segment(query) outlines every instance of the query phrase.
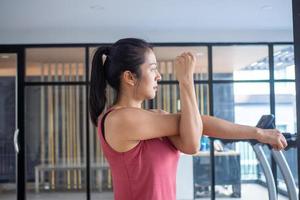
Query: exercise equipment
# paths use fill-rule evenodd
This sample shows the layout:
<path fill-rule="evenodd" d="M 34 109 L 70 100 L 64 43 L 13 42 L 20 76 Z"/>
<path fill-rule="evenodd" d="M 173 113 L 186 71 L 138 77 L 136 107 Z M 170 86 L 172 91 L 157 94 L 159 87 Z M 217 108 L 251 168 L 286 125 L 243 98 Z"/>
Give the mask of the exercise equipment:
<path fill-rule="evenodd" d="M 242 141 L 246 141 L 250 142 L 257 157 L 261 165 L 263 171 L 265 175 L 268 191 L 269 196 L 269 200 L 277 200 L 277 195 L 275 182 L 270 165 L 263 150 L 262 146 L 266 144 L 261 143 L 256 140 L 228 140 L 226 139 L 221 141 L 224 143 L 229 143 Z M 282 152 L 283 151 L 277 151 L 273 149 L 269 144 L 268 146 L 271 152 L 271 154 L 279 168 L 283 176 L 283 178 L 287 187 L 289 199 L 292 200 L 298 200 L 298 194 L 296 185 L 290 169 L 286 160 Z M 276 128 L 275 123 L 275 117 L 272 115 L 263 115 L 260 119 L 256 126 L 256 127 L 266 129 L 272 129 Z M 296 143 L 297 134 L 283 133 L 283 135 L 286 139 L 289 146 L 285 149 L 296 147 Z"/>
<path fill-rule="evenodd" d="M 283 151 L 277 151 L 273 149 L 268 145 L 271 150 L 271 154 L 279 168 L 282 174 L 287 187 L 289 199 L 292 200 L 297 200 L 298 198 L 297 192 L 297 188 L 292 174 L 287 162 L 282 152 Z M 269 199 L 272 200 L 277 199 L 276 189 L 275 185 L 275 181 L 269 164 L 265 158 L 266 157 L 263 150 L 262 149 L 262 144 L 259 143 L 255 144 L 252 141 L 252 145 L 255 152 L 257 156 L 263 158 L 259 161 L 266 163 L 263 166 L 263 170 L 264 170 L 267 181 L 269 194 Z M 268 129 L 272 128 L 276 128 L 275 123 L 275 119 L 273 115 L 263 115 L 259 121 L 256 127 Z M 292 144 L 296 144 L 295 140 L 292 138 L 295 138 L 291 135 L 293 134 L 287 133 L 282 134 L 284 135 L 288 143 L 288 148 L 291 148 Z M 294 136 L 296 135 L 295 133 Z"/>

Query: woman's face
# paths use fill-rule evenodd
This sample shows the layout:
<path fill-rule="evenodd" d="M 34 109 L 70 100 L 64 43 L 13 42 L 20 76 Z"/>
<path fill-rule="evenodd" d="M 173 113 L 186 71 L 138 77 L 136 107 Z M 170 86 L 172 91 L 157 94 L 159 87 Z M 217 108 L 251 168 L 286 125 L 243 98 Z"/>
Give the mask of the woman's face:
<path fill-rule="evenodd" d="M 152 50 L 150 50 L 146 52 L 145 57 L 145 62 L 141 66 L 142 75 L 139 81 L 137 89 L 138 94 L 142 96 L 145 99 L 152 99 L 154 98 L 158 88 L 158 81 L 161 80 L 161 76 L 159 72 L 158 73 L 157 63 L 155 55 Z"/>

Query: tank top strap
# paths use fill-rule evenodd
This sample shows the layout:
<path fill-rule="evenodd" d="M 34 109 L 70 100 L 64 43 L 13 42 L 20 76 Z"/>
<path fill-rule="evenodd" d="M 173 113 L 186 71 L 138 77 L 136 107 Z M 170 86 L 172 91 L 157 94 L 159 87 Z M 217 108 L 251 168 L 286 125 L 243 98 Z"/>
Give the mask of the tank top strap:
<path fill-rule="evenodd" d="M 108 108 L 103 114 L 99 116 L 98 122 L 98 126 L 100 129 L 102 133 L 102 134 L 104 138 L 104 121 L 108 114 L 114 110 L 114 108 Z"/>

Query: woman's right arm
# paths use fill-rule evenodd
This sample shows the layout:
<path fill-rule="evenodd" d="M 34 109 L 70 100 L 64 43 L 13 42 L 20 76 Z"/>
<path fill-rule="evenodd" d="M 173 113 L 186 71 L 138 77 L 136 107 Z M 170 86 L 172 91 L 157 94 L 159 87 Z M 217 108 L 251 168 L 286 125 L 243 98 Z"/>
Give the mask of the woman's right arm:
<path fill-rule="evenodd" d="M 105 126 L 107 130 L 115 136 L 123 140 L 130 140 L 134 141 L 151 139 L 156 138 L 168 136 L 172 136 L 179 135 L 179 125 L 180 117 L 176 114 L 162 114 L 157 112 L 153 112 L 138 108 L 120 108 L 110 113 L 107 118 L 105 122 Z"/>
<path fill-rule="evenodd" d="M 199 111 L 195 92 L 194 81 L 193 77 L 195 66 L 195 57 L 190 53 L 185 53 L 176 58 L 175 65 L 175 69 L 177 78 L 179 82 L 180 93 L 181 107 L 181 111 L 179 125 L 179 136 L 174 137 L 170 138 L 175 146 L 179 147 L 187 152 L 192 154 L 197 152 L 199 149 L 199 144 L 201 136 L 202 136 L 203 128 L 202 120 Z"/>

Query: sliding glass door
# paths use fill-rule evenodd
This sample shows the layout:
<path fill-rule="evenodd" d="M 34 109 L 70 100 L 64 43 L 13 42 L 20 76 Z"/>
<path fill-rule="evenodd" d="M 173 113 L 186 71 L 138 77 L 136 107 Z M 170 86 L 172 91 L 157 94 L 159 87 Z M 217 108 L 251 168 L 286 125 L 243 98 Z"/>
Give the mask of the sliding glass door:
<path fill-rule="evenodd" d="M 0 193 L 1 199 L 16 199 L 17 183 L 17 174 L 16 176 L 17 168 L 17 153 L 18 149 L 17 142 L 18 131 L 17 122 L 17 92 L 17 77 L 16 79 L 17 71 L 17 53 L 0 53 L 0 119 L 0 183 Z"/>

